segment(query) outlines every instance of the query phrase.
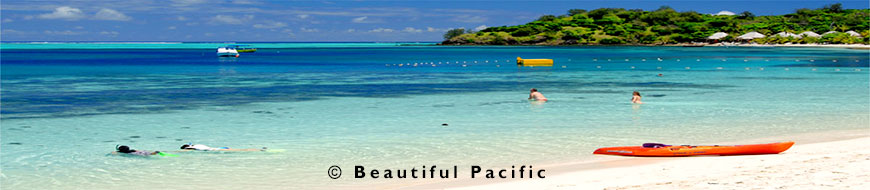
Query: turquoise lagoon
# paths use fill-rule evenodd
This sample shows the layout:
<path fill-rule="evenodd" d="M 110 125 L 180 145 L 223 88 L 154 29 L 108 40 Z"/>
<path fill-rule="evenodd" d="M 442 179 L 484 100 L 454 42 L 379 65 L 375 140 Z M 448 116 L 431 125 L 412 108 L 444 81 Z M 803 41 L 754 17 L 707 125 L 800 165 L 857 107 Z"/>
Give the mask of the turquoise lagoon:
<path fill-rule="evenodd" d="M 277 189 L 344 188 L 392 181 L 353 178 L 353 165 L 398 169 L 436 165 L 440 167 L 458 165 L 464 173 L 468 165 L 491 167 L 583 161 L 595 158 L 591 153 L 596 147 L 640 144 L 646 142 L 693 144 L 743 141 L 796 134 L 843 130 L 866 129 L 870 126 L 870 80 L 867 50 L 829 48 L 641 47 L 475 47 L 407 46 L 375 44 L 254 44 L 260 51 L 237 58 L 215 58 L 213 44 L 189 46 L 184 43 L 118 47 L 102 44 L 62 44 L 63 48 L 52 46 L 2 44 L 2 154 L 2 189 Z M 286 152 L 224 153 L 179 153 L 179 158 L 142 158 L 108 155 L 118 143 L 145 150 L 173 150 L 188 142 L 237 148 L 268 147 Z M 516 67 L 515 57 L 555 59 L 555 67 Z M 551 100 L 541 105 L 526 101 L 529 88 L 537 88 Z M 345 170 L 340 180 L 329 179 L 327 169 L 334 164 Z M 630 105 L 632 90 L 641 92 L 645 105 Z M 407 183 L 415 180 L 392 180 Z"/>

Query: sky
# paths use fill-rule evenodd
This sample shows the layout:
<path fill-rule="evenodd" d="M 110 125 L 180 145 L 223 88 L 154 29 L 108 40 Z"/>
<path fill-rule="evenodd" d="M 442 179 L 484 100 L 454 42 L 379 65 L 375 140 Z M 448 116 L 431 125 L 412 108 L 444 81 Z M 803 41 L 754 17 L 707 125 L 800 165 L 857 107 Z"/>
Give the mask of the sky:
<path fill-rule="evenodd" d="M 328 1 L 208 0 L 121 0 L 117 1 L 97 0 L 2 0 L 0 4 L 0 40 L 5 42 L 18 41 L 136 41 L 183 42 L 432 42 L 441 41 L 445 31 L 455 28 L 478 30 L 492 26 L 517 25 L 532 21 L 543 15 L 563 15 L 570 9 L 624 8 L 633 9 L 654 10 L 662 6 L 669 6 L 679 11 L 694 11 L 707 14 L 713 14 L 724 10 L 737 13 L 749 11 L 757 15 L 777 15 L 791 13 L 800 8 L 819 8 L 827 4 L 840 3 L 847 9 L 870 9 L 870 1 L 800 0 L 796 1 L 744 0 L 734 1 L 708 0 L 643 1 L 639 0 L 580 1 L 460 1 L 452 0 L 430 1 L 413 0 L 399 1 L 336 0 Z"/>

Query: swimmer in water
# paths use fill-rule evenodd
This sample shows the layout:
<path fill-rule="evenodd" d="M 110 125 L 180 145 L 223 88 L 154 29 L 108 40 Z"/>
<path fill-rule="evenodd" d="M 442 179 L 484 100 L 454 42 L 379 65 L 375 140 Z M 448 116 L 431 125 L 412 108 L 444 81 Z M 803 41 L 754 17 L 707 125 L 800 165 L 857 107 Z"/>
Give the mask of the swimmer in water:
<path fill-rule="evenodd" d="M 536 90 L 538 89 L 532 88 L 530 91 L 529 100 L 540 101 L 544 102 L 547 101 L 547 98 L 541 93 Z"/>
<path fill-rule="evenodd" d="M 227 147 L 223 147 L 213 148 L 205 145 L 188 143 L 189 144 L 182 145 L 180 149 L 184 151 L 197 151 L 195 150 L 202 151 L 266 151 L 267 149 L 268 148 L 264 147 L 261 149 L 232 149 Z"/>
<path fill-rule="evenodd" d="M 638 91 L 634 91 L 633 94 L 633 98 L 632 96 L 631 102 L 635 104 L 643 104 L 643 101 L 642 103 L 641 98 L 642 98 L 639 92 Z"/>
<path fill-rule="evenodd" d="M 156 155 L 162 153 L 159 151 L 146 151 L 130 149 L 128 146 L 124 145 L 120 145 L 116 147 L 116 151 L 111 154 L 125 154 L 129 155 L 146 156 Z"/>

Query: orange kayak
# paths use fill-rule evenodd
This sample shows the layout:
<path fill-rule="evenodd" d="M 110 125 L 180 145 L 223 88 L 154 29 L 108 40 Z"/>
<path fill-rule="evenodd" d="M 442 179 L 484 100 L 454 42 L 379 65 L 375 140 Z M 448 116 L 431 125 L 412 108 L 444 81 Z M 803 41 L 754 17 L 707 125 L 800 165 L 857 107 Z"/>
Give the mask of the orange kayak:
<path fill-rule="evenodd" d="M 746 155 L 769 154 L 776 154 L 788 150 L 795 142 L 778 142 L 778 143 L 743 145 L 708 145 L 702 146 L 680 145 L 667 145 L 655 143 L 646 143 L 642 146 L 612 147 L 600 148 L 594 151 L 594 154 L 616 155 L 627 156 L 652 157 L 680 157 L 689 156 L 712 155 Z"/>

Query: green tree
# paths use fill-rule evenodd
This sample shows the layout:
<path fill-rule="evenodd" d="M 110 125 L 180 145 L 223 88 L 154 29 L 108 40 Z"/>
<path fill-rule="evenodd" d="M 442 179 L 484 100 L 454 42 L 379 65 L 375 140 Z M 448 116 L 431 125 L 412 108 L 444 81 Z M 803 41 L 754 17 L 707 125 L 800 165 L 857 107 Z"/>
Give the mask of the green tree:
<path fill-rule="evenodd" d="M 837 13 L 841 13 L 843 11 L 842 8 L 842 4 L 840 3 L 834 3 L 836 4 L 827 5 L 823 7 L 823 10 L 826 10 L 828 12 Z"/>
<path fill-rule="evenodd" d="M 586 10 L 582 9 L 572 9 L 568 10 L 568 15 L 571 16 L 577 15 L 579 14 L 583 14 L 587 12 Z"/>
<path fill-rule="evenodd" d="M 557 18 L 556 16 L 552 15 L 544 15 L 540 17 L 535 21 L 543 21 L 543 22 L 556 20 Z"/>
<path fill-rule="evenodd" d="M 452 29 L 447 31 L 443 36 L 445 40 L 449 40 L 453 38 L 463 34 L 465 33 L 465 29 L 463 28 L 459 28 L 457 29 Z"/>
<path fill-rule="evenodd" d="M 745 11 L 743 12 L 738 15 L 738 18 L 743 19 L 751 19 L 755 17 L 756 16 L 752 13 L 748 11 Z"/>

